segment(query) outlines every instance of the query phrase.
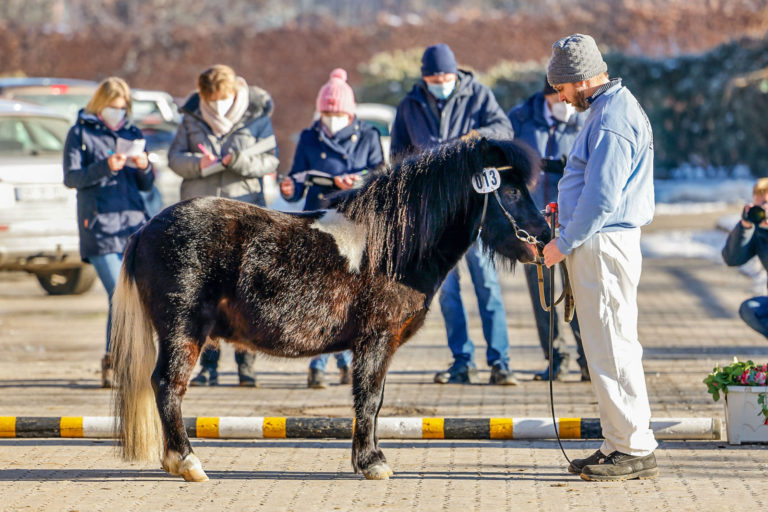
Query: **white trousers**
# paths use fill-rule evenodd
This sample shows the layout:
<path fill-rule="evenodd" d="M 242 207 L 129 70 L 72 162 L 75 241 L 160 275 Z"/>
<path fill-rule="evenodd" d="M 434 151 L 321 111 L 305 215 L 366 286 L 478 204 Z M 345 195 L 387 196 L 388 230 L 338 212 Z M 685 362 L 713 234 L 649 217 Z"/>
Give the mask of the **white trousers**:
<path fill-rule="evenodd" d="M 646 455 L 654 451 L 657 445 L 650 426 L 650 410 L 642 362 L 643 349 L 638 339 L 637 324 L 638 319 L 637 288 L 641 272 L 640 229 L 597 233 L 570 253 L 566 259 L 593 388 L 597 398 L 604 441 L 600 449 L 606 455 L 616 451 L 632 455 Z"/>

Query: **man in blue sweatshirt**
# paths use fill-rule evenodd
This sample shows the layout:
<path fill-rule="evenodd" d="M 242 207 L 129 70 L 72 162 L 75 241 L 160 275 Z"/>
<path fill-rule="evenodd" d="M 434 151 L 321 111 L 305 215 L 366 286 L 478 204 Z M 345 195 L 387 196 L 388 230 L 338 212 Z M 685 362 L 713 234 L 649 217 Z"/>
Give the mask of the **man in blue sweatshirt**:
<path fill-rule="evenodd" d="M 619 79 L 609 79 L 606 65 L 593 38 L 587 35 L 575 34 L 555 42 L 547 73 L 548 81 L 558 91 L 560 99 L 571 104 L 579 111 L 588 111 L 588 117 L 569 154 L 564 174 L 558 185 L 560 233 L 544 249 L 545 264 L 549 267 L 565 260 L 570 276 L 592 383 L 597 398 L 604 441 L 600 449 L 587 458 L 573 460 L 568 469 L 586 480 L 604 481 L 654 477 L 659 475 L 654 453 L 657 444 L 650 426 L 650 411 L 642 362 L 642 350 L 637 331 L 637 288 L 641 271 L 640 227 L 651 222 L 654 211 L 653 169 L 653 141 L 650 122 L 636 99 Z"/>

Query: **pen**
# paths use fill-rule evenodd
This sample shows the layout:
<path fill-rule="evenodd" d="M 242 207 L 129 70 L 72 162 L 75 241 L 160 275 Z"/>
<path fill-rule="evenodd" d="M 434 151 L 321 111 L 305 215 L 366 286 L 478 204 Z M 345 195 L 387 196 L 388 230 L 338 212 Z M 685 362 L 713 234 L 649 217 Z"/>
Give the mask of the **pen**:
<path fill-rule="evenodd" d="M 216 159 L 216 157 L 202 145 L 203 144 L 199 142 L 198 147 L 204 155 L 210 159 Z"/>

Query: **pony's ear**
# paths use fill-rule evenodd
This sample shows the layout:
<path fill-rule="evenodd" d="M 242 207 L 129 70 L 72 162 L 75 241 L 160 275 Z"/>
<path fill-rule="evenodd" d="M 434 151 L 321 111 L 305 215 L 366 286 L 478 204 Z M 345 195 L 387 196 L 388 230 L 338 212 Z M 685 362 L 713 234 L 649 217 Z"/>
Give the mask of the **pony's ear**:
<path fill-rule="evenodd" d="M 483 152 L 487 152 L 489 150 L 490 146 L 490 145 L 486 137 L 482 136 L 480 140 L 478 144 L 479 144 L 480 148 Z"/>

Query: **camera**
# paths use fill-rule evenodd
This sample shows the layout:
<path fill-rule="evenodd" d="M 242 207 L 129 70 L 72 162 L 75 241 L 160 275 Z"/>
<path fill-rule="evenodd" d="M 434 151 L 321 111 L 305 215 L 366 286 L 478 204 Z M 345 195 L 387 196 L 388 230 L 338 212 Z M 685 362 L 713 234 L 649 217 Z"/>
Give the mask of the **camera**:
<path fill-rule="evenodd" d="M 765 209 L 760 206 L 755 205 L 755 206 L 750 207 L 742 217 L 749 222 L 753 224 L 758 225 L 766 219 L 766 213 Z"/>

